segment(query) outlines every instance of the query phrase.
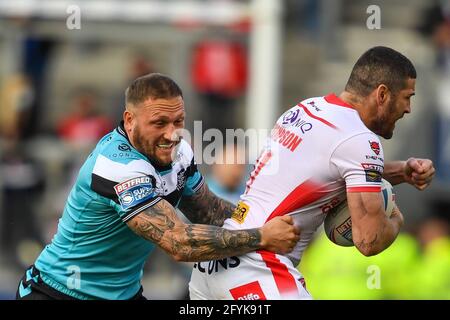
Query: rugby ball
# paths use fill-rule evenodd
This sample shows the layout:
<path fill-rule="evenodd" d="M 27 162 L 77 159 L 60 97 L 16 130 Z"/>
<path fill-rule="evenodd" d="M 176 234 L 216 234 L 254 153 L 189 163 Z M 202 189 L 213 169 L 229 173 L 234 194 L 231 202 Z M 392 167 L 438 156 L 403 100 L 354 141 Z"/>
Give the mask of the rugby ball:
<path fill-rule="evenodd" d="M 353 246 L 354 244 L 352 240 L 352 223 L 347 203 L 346 200 L 328 212 L 324 222 L 324 229 L 327 236 L 334 243 L 341 246 Z M 387 216 L 389 217 L 392 213 L 395 202 L 395 194 L 392 185 L 387 180 L 383 179 L 382 180 L 381 194 L 384 201 L 384 208 Z"/>

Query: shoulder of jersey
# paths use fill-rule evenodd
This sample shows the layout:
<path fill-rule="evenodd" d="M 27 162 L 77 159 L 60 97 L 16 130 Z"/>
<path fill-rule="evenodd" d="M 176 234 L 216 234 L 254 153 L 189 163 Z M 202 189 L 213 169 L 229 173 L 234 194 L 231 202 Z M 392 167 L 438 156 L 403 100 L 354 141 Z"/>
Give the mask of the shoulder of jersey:
<path fill-rule="evenodd" d="M 134 149 L 126 138 L 116 132 L 112 132 L 112 133 L 104 137 L 97 146 L 97 153 L 93 170 L 93 174 L 97 175 L 105 179 L 112 181 L 119 182 L 127 180 L 143 174 L 151 175 L 155 173 L 155 169 L 145 156 L 144 156 Z"/>
<path fill-rule="evenodd" d="M 146 160 L 146 158 L 135 149 L 131 145 L 129 141 L 115 130 L 111 133 L 104 137 L 99 143 L 97 147 L 99 154 L 105 157 L 114 161 L 121 162 L 127 162 L 133 160 Z"/>
<path fill-rule="evenodd" d="M 307 108 L 312 115 L 325 120 L 335 126 L 341 134 L 342 133 L 371 132 L 364 124 L 361 120 L 357 111 L 350 106 L 341 101 L 334 95 L 327 95 L 329 96 L 315 97 L 301 101 L 300 104 Z"/>
<path fill-rule="evenodd" d="M 192 161 L 194 154 L 192 148 L 188 142 L 183 139 L 181 139 L 177 150 L 176 157 L 173 162 L 180 162 L 185 163 L 189 165 Z"/>

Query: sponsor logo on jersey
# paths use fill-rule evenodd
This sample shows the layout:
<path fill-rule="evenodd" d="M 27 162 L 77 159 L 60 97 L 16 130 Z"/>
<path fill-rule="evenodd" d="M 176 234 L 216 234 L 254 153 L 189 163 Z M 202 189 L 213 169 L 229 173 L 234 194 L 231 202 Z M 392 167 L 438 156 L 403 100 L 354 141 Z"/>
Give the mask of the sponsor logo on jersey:
<path fill-rule="evenodd" d="M 282 121 L 282 125 L 290 125 L 299 128 L 303 134 L 311 130 L 313 126 L 312 125 L 312 124 L 304 120 L 301 116 L 299 118 L 300 110 L 301 112 L 300 108 L 295 110 L 291 110 L 286 113 L 283 117 Z"/>
<path fill-rule="evenodd" d="M 239 201 L 236 207 L 231 216 L 232 219 L 240 224 L 242 224 L 244 221 L 249 211 L 249 206 L 243 202 L 241 201 Z"/>
<path fill-rule="evenodd" d="M 372 160 L 384 162 L 384 159 L 382 157 L 371 155 L 367 155 L 365 156 L 366 160 Z"/>
<path fill-rule="evenodd" d="M 317 112 L 323 111 L 321 109 L 316 106 L 314 101 L 310 101 L 312 102 L 308 102 L 307 104 L 314 108 Z"/>
<path fill-rule="evenodd" d="M 289 110 L 283 117 L 282 124 L 291 124 L 296 121 L 300 112 L 300 109 L 295 109 L 297 110 Z"/>
<path fill-rule="evenodd" d="M 368 182 L 381 182 L 382 178 L 383 166 L 381 165 L 370 163 L 361 163 L 362 167 L 364 168 L 366 180 Z"/>
<path fill-rule="evenodd" d="M 376 171 L 382 173 L 384 171 L 384 167 L 382 165 L 371 163 L 361 163 L 361 164 L 364 169 L 365 170 L 369 170 Z"/>
<path fill-rule="evenodd" d="M 328 214 L 331 210 L 335 208 L 340 204 L 342 200 L 341 200 L 339 196 L 335 197 L 325 204 L 320 207 L 321 210 L 323 214 Z"/>
<path fill-rule="evenodd" d="M 255 282 L 247 283 L 247 284 L 236 287 L 229 290 L 234 300 L 266 300 L 266 298 L 260 285 L 258 281 L 253 281 Z"/>
<path fill-rule="evenodd" d="M 118 148 L 121 151 L 131 151 L 131 147 L 127 144 L 125 143 L 123 143 L 119 145 Z"/>
<path fill-rule="evenodd" d="M 367 183 L 368 182 L 381 182 L 382 180 L 382 176 L 380 172 L 376 171 L 369 170 L 365 170 L 365 175 Z"/>
<path fill-rule="evenodd" d="M 152 180 L 150 176 L 140 176 L 142 177 L 133 178 L 124 182 L 118 184 L 114 186 L 116 193 L 125 191 L 130 188 L 140 185 L 145 184 L 151 184 Z"/>
<path fill-rule="evenodd" d="M 312 124 L 307 122 L 303 120 L 300 121 L 294 124 L 294 126 L 299 127 L 300 127 L 301 132 L 304 134 L 312 129 Z"/>
<path fill-rule="evenodd" d="M 378 142 L 374 141 L 369 141 L 370 146 L 373 152 L 377 155 L 379 155 L 380 151 L 380 146 Z"/>
<path fill-rule="evenodd" d="M 131 157 L 131 154 L 129 153 L 123 152 L 119 152 L 121 153 L 114 153 L 110 155 L 111 157 L 116 158 L 125 158 L 123 157 L 127 158 Z"/>
<path fill-rule="evenodd" d="M 125 193 L 121 196 L 122 200 L 123 203 L 127 205 L 131 203 L 134 199 L 132 193 L 128 192 Z"/>
<path fill-rule="evenodd" d="M 277 124 L 276 124 L 273 130 L 272 131 L 271 137 L 272 139 L 288 149 L 292 152 L 296 149 L 302 140 L 298 135 L 284 128 Z"/>
<path fill-rule="evenodd" d="M 220 270 L 226 270 L 238 267 L 240 264 L 240 260 L 237 256 L 233 256 L 231 257 L 218 260 L 214 260 L 207 262 L 199 262 L 194 264 L 193 268 L 198 270 L 203 273 L 207 273 L 208 275 L 218 272 L 220 268 Z M 208 263 L 207 267 L 206 263 Z"/>
<path fill-rule="evenodd" d="M 155 196 L 155 191 L 153 178 L 149 176 L 141 176 L 143 177 L 134 178 L 116 185 L 114 187 L 115 190 L 122 208 L 125 210 L 145 202 Z"/>
<path fill-rule="evenodd" d="M 182 190 L 184 189 L 186 180 L 185 170 L 183 167 L 177 174 L 177 184 L 176 189 L 178 190 Z"/>

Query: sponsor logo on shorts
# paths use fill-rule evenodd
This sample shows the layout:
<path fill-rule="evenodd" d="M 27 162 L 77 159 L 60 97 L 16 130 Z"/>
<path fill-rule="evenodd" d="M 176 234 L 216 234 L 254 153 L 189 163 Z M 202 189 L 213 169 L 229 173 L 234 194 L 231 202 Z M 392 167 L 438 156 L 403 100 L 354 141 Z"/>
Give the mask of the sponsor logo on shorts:
<path fill-rule="evenodd" d="M 229 290 L 234 300 L 266 300 L 266 298 L 258 281 L 253 281 L 255 282 L 247 283 L 247 284 L 236 287 Z"/>
<path fill-rule="evenodd" d="M 231 217 L 232 219 L 240 224 L 242 224 L 244 221 L 249 211 L 249 206 L 242 201 L 239 201 L 237 205 L 237 206 L 233 212 Z"/>
<path fill-rule="evenodd" d="M 218 260 L 214 260 L 207 262 L 201 262 L 195 263 L 193 267 L 194 269 L 198 269 L 201 273 L 206 273 L 209 275 L 217 272 L 220 270 L 226 270 L 238 267 L 240 264 L 240 259 L 237 257 L 233 256 L 228 258 Z"/>

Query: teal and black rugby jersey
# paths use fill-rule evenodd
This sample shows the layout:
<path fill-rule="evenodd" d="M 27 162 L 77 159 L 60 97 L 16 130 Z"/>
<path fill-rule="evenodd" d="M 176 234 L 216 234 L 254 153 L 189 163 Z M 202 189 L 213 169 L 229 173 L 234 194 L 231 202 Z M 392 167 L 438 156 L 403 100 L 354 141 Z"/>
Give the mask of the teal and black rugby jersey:
<path fill-rule="evenodd" d="M 125 223 L 144 210 L 164 199 L 176 207 L 183 195 L 191 195 L 201 188 L 204 181 L 196 166 L 191 148 L 187 142 L 183 140 L 179 143 L 174 162 L 167 167 L 160 167 L 153 163 L 145 156 L 132 147 L 123 128 L 123 124 L 102 138 L 81 168 L 75 184 L 70 193 L 62 216 L 59 222 L 57 232 L 52 241 L 39 256 L 35 264 L 44 282 L 54 288 L 64 293 L 80 299 L 129 299 L 139 291 L 144 264 L 154 245 L 135 234 Z"/>

